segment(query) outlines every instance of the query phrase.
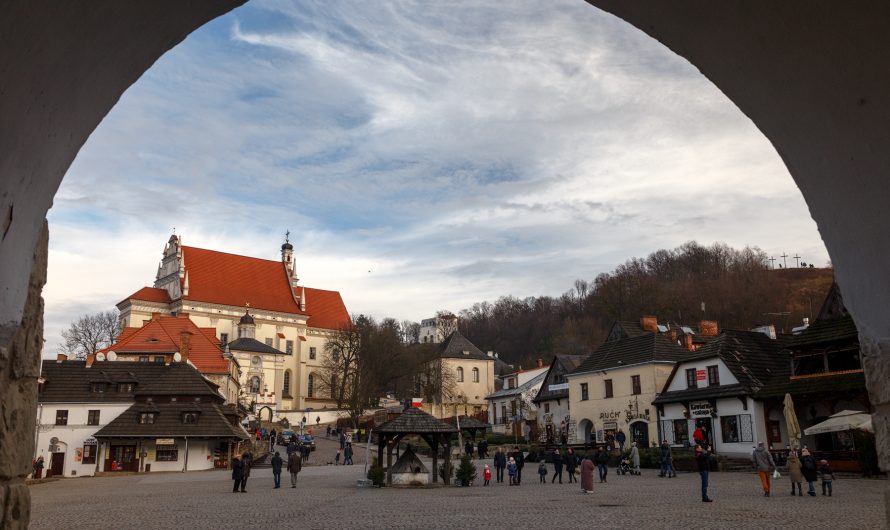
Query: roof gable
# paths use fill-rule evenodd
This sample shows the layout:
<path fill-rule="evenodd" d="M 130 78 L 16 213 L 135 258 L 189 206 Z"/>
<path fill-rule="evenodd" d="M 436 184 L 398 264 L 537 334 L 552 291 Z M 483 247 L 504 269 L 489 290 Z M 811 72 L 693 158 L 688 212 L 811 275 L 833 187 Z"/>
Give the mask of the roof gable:
<path fill-rule="evenodd" d="M 572 373 L 575 374 L 607 369 L 613 369 L 625 366 L 654 362 L 676 362 L 688 356 L 689 352 L 660 334 L 649 332 L 638 336 L 608 341 L 604 343 L 584 360 Z"/>

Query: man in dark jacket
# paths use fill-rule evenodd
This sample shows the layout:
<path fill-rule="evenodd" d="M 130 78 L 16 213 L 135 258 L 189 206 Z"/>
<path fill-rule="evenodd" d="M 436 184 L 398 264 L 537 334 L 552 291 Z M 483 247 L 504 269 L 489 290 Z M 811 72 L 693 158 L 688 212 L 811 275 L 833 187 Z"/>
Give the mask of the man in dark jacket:
<path fill-rule="evenodd" d="M 494 465 L 496 469 L 496 481 L 502 484 L 504 475 L 504 470 L 507 464 L 507 458 L 505 453 L 502 448 L 498 447 L 496 451 L 494 458 Z"/>
<path fill-rule="evenodd" d="M 626 441 L 626 437 L 625 432 L 624 434 L 622 430 L 619 430 L 615 437 L 615 438 L 619 445 L 619 451 L 622 455 L 624 451 L 624 446 Z"/>
<path fill-rule="evenodd" d="M 467 440 L 464 446 L 466 455 L 471 458 L 473 453 L 473 443 L 469 440 Z"/>
<path fill-rule="evenodd" d="M 594 460 L 598 470 L 600 482 L 602 483 L 606 483 L 607 479 L 609 455 L 601 445 L 597 450 Z"/>
<path fill-rule="evenodd" d="M 274 489 L 280 488 L 281 473 L 283 461 L 278 451 L 277 450 L 271 460 L 271 465 L 273 474 L 274 482 Z"/>
<path fill-rule="evenodd" d="M 558 448 L 555 448 L 552 454 L 552 460 L 554 468 L 554 474 L 551 480 L 552 484 L 558 477 L 560 485 L 562 484 L 563 458 Z"/>
<path fill-rule="evenodd" d="M 708 495 L 707 491 L 708 487 L 710 466 L 710 445 L 704 450 L 701 445 L 697 445 L 695 449 L 695 458 L 701 481 L 701 488 L 702 502 L 712 502 Z"/>
<path fill-rule="evenodd" d="M 246 480 L 244 477 L 244 465 L 237 455 L 233 457 L 231 466 L 232 468 L 232 478 L 234 482 L 233 492 L 238 493 L 240 486 L 240 491 L 245 491 L 244 489 Z"/>
<path fill-rule="evenodd" d="M 242 456 L 241 461 L 243 465 L 243 471 L 241 485 L 241 491 L 245 493 L 246 483 L 249 477 L 252 466 L 253 460 L 252 454 L 249 452 L 245 452 Z"/>
<path fill-rule="evenodd" d="M 660 447 L 661 459 L 661 471 L 658 477 L 676 477 L 672 463 L 672 450 L 670 445 L 667 440 L 664 439 Z"/>
<path fill-rule="evenodd" d="M 302 464 L 301 459 L 300 453 L 295 451 L 288 456 L 287 470 L 290 474 L 292 488 L 296 488 L 297 476 L 301 469 Z"/>
<path fill-rule="evenodd" d="M 564 459 L 566 470 L 568 474 L 569 478 L 569 483 L 577 482 L 575 475 L 575 471 L 578 464 L 578 459 L 574 452 L 572 448 L 569 448 L 566 455 Z"/>
<path fill-rule="evenodd" d="M 514 446 L 514 450 L 511 456 L 513 457 L 517 466 L 516 485 L 521 484 L 521 475 L 524 464 L 524 455 L 518 446 Z"/>

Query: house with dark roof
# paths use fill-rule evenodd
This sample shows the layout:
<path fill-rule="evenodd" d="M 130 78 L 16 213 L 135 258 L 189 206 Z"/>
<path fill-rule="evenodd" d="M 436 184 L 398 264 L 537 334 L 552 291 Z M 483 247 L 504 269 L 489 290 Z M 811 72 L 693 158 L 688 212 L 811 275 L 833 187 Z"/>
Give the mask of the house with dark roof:
<path fill-rule="evenodd" d="M 262 371 L 260 389 L 267 389 L 264 406 L 272 406 L 276 414 L 313 408 L 333 407 L 334 402 L 329 395 L 321 395 L 309 384 L 322 370 L 326 341 L 334 333 L 352 323 L 340 292 L 305 286 L 298 277 L 293 245 L 286 240 L 281 247 L 281 260 L 269 260 L 183 245 L 181 236 L 174 234 L 167 241 L 153 286 L 141 288 L 117 304 L 121 314 L 122 326 L 138 328 L 155 313 L 170 315 L 185 313 L 201 328 L 212 328 L 217 339 L 224 345 L 241 338 L 238 324 L 248 308 L 254 323 L 254 339 L 274 350 L 284 352 L 283 362 L 273 371 Z M 243 350 L 233 353 L 242 366 L 251 366 L 256 352 Z"/>
<path fill-rule="evenodd" d="M 764 333 L 756 331 L 723 330 L 717 337 L 674 366 L 660 393 L 653 401 L 658 416 L 659 438 L 675 446 L 688 446 L 694 443 L 694 433 L 698 430 L 707 445 L 712 446 L 717 453 L 738 457 L 748 457 L 757 442 L 768 442 L 767 423 L 769 411 L 764 408 L 760 393 L 779 377 L 787 377 L 789 365 L 782 344 Z"/>
<path fill-rule="evenodd" d="M 120 361 L 92 355 L 85 361 L 69 361 L 62 355 L 56 360 L 44 360 L 38 384 L 37 456 L 43 456 L 48 468 L 54 475 L 68 477 L 90 475 L 100 472 L 128 471 L 135 472 L 188 471 L 226 467 L 237 445 L 249 437 L 241 426 L 235 406 L 226 406 L 217 386 L 206 378 L 190 363 L 169 358 L 161 362 Z"/>
<path fill-rule="evenodd" d="M 580 365 L 586 357 L 582 355 L 556 355 L 548 368 L 546 375 L 533 402 L 536 406 L 537 422 L 539 429 L 539 441 L 549 444 L 558 443 L 564 438 L 567 444 L 567 434 L 566 425 L 571 419 L 569 404 L 569 385 L 566 376 Z"/>
<path fill-rule="evenodd" d="M 543 360 L 539 360 L 538 366 L 534 369 L 515 372 L 506 376 L 506 383 L 504 387 L 485 397 L 488 402 L 488 420 L 493 426 L 493 433 L 511 433 L 517 436 L 528 437 L 537 435 L 537 406 L 533 401 L 544 381 L 549 367 L 543 365 Z"/>
<path fill-rule="evenodd" d="M 652 403 L 663 387 L 675 364 L 690 355 L 691 341 L 687 341 L 684 348 L 678 335 L 673 333 L 668 326 L 659 326 L 654 317 L 643 317 L 638 325 L 624 323 L 614 326 L 607 340 L 566 376 L 569 394 L 570 419 L 566 422 L 567 439 L 569 444 L 601 444 L 614 447 L 618 432 L 624 432 L 628 444 L 633 440 L 643 447 L 655 443 L 658 436 L 658 426 Z M 703 334 L 717 334 L 717 325 L 713 322 L 713 326 L 703 327 Z"/>
<path fill-rule="evenodd" d="M 427 395 L 421 407 L 425 411 L 439 418 L 461 415 L 481 416 L 487 411 L 486 397 L 494 391 L 495 367 L 495 359 L 492 352 L 483 352 L 456 329 L 448 335 L 444 341 L 438 344 L 418 345 L 418 349 L 436 348 L 432 358 L 426 362 L 426 368 L 417 378 L 415 384 L 417 392 Z"/>

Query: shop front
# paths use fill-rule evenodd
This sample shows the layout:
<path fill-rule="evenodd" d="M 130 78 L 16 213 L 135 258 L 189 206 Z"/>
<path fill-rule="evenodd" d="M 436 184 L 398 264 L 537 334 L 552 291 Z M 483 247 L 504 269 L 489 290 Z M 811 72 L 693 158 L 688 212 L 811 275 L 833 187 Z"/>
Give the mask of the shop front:
<path fill-rule="evenodd" d="M 104 471 L 109 472 L 116 472 L 120 471 L 139 472 L 139 458 L 137 449 L 138 445 L 134 442 L 112 442 L 109 447 L 104 462 Z"/>

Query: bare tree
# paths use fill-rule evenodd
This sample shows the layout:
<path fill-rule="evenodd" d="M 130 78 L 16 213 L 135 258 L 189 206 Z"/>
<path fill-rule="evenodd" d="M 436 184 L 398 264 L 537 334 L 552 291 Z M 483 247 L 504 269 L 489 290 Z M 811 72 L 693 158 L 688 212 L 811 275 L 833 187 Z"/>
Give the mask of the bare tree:
<path fill-rule="evenodd" d="M 415 382 L 415 392 L 427 402 L 431 404 L 442 404 L 452 402 L 458 395 L 457 377 L 455 372 L 446 360 L 439 357 L 438 346 L 430 344 L 417 346 L 417 361 L 414 378 Z"/>
<path fill-rule="evenodd" d="M 419 323 L 407 320 L 403 320 L 400 325 L 401 331 L 401 339 L 404 344 L 416 344 L 420 342 L 420 331 L 421 327 Z"/>
<path fill-rule="evenodd" d="M 71 324 L 68 329 L 62 332 L 63 342 L 59 344 L 59 349 L 68 356 L 77 359 L 83 360 L 89 355 L 112 344 L 121 331 L 118 311 L 106 311 L 93 314 L 83 315 Z"/>
<path fill-rule="evenodd" d="M 436 312 L 436 326 L 437 340 L 444 341 L 452 333 L 457 330 L 458 324 L 458 317 L 451 312 L 446 310 L 441 310 Z"/>

